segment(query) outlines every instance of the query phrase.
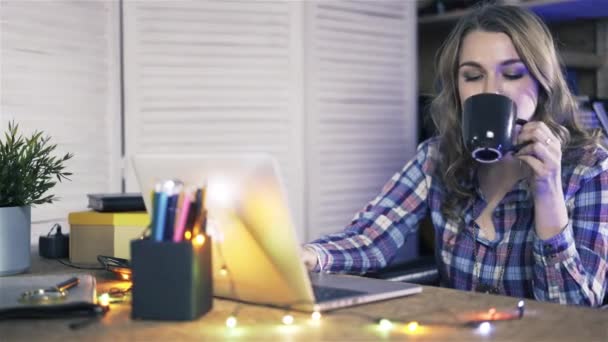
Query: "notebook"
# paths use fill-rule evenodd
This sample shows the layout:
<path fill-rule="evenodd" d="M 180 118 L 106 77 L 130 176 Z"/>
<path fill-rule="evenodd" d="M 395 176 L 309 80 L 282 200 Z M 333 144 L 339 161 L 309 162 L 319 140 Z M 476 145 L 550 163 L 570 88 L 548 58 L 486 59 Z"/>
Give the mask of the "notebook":
<path fill-rule="evenodd" d="M 98 194 L 87 194 L 89 202 L 88 207 L 96 211 L 103 212 L 116 212 L 139 211 L 145 210 L 143 199 L 141 193 L 100 193 Z"/>
<path fill-rule="evenodd" d="M 197 186 L 208 185 L 207 206 L 209 217 L 209 232 L 213 238 L 213 276 L 215 296 L 254 303 L 307 311 L 317 310 L 325 311 L 368 302 L 415 294 L 423 290 L 419 285 L 344 275 L 308 273 L 300 258 L 300 245 L 292 219 L 276 161 L 268 155 L 254 154 L 235 156 L 198 155 L 141 154 L 133 157 L 133 163 L 140 188 L 143 193 L 151 193 L 156 183 L 165 179 L 178 179 L 188 184 Z M 147 209 L 151 208 L 151 201 L 147 195 L 144 199 Z M 222 268 L 228 269 L 228 274 L 221 272 Z"/>
<path fill-rule="evenodd" d="M 33 318 L 50 318 L 93 316 L 99 314 L 100 307 L 96 304 L 96 280 L 91 274 L 79 274 L 28 275 L 0 277 L 0 319 Z M 79 285 L 66 290 L 66 296 L 57 300 L 32 302 L 24 301 L 22 296 L 24 292 L 50 288 L 72 277 L 79 277 Z"/>

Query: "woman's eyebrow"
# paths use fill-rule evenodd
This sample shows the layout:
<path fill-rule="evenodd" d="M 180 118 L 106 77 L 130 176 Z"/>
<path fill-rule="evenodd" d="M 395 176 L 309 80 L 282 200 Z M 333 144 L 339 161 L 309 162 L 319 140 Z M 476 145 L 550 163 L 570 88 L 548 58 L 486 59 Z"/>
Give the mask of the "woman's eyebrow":
<path fill-rule="evenodd" d="M 514 64 L 519 64 L 519 63 L 523 64 L 522 60 L 518 59 L 507 59 L 509 60 L 502 61 L 499 65 L 502 67 Z M 465 61 L 459 65 L 459 68 L 466 66 L 468 66 L 483 69 L 483 67 L 479 63 L 472 61 Z"/>
<path fill-rule="evenodd" d="M 479 63 L 471 61 L 467 61 L 462 63 L 459 65 L 459 68 L 466 66 L 469 66 L 479 68 L 483 68 Z"/>
<path fill-rule="evenodd" d="M 522 63 L 523 64 L 522 60 L 518 59 L 509 59 L 500 63 L 502 67 L 503 66 L 506 66 L 514 64 Z"/>

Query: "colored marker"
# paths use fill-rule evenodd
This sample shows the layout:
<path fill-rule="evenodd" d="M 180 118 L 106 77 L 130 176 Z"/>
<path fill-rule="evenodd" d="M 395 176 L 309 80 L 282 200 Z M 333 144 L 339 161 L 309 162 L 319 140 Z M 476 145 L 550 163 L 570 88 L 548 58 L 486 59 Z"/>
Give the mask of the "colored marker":
<path fill-rule="evenodd" d="M 174 242 L 178 242 L 182 241 L 186 228 L 187 219 L 190 212 L 190 205 L 192 201 L 192 196 L 191 191 L 188 189 L 183 192 L 182 201 L 179 207 L 179 215 L 176 222 L 174 234 L 173 239 Z"/>
<path fill-rule="evenodd" d="M 200 188 L 196 190 L 195 197 L 195 206 L 194 219 L 192 229 L 193 229 L 192 234 L 192 236 L 195 236 L 201 233 L 201 221 L 202 193 L 202 189 Z"/>
<path fill-rule="evenodd" d="M 181 181 L 173 181 L 173 187 L 169 190 L 167 194 L 168 198 L 167 207 L 167 212 L 165 222 L 163 237 L 163 241 L 173 241 L 174 229 L 178 201 L 182 186 Z"/>
<path fill-rule="evenodd" d="M 155 226 L 156 219 L 155 217 L 158 210 L 158 205 L 160 193 L 162 188 L 161 184 L 157 183 L 158 184 L 155 184 L 154 190 L 152 190 L 150 195 L 151 197 L 152 204 L 151 208 L 147 208 L 151 218 L 150 228 L 151 232 L 150 235 L 154 241 L 155 239 L 156 241 L 156 224 Z"/>
<path fill-rule="evenodd" d="M 171 180 L 171 185 L 164 181 L 162 184 L 161 189 L 155 196 L 157 199 L 154 206 L 154 216 L 153 220 L 154 224 L 153 231 L 153 239 L 156 241 L 162 241 L 163 239 L 167 207 L 168 198 L 167 193 L 167 189 L 170 185 L 171 189 L 173 185 Z"/>

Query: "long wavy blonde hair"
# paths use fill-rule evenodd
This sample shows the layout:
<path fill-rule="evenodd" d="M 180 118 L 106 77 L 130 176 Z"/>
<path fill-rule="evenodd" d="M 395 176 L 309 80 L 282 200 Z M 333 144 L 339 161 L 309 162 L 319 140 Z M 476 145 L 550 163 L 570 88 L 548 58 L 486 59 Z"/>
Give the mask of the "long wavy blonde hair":
<path fill-rule="evenodd" d="M 478 7 L 469 14 L 460 19 L 441 47 L 436 59 L 437 81 L 441 89 L 431 104 L 431 115 L 439 136 L 439 147 L 442 158 L 438 170 L 447 191 L 446 201 L 442 205 L 442 212 L 449 217 L 457 218 L 463 204 L 473 197 L 475 191 L 472 187 L 471 177 L 477 164 L 466 151 L 461 134 L 461 107 L 457 80 L 459 60 L 459 54 L 464 37 L 471 31 L 501 32 L 509 36 L 522 61 L 538 84 L 538 104 L 531 120 L 543 121 L 560 140 L 564 151 L 563 163 L 572 162 L 567 152 L 583 147 L 596 146 L 599 141 L 599 131 L 590 134 L 582 129 L 575 120 L 576 104 L 562 73 L 560 60 L 557 54 L 552 36 L 545 24 L 532 12 L 517 6 L 484 4 Z"/>

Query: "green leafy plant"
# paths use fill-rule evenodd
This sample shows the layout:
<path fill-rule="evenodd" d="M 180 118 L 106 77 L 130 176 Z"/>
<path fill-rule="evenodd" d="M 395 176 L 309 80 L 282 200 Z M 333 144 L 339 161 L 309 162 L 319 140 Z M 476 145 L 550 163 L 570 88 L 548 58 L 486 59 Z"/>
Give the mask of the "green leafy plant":
<path fill-rule="evenodd" d="M 6 207 L 36 205 L 53 202 L 58 199 L 55 195 L 46 193 L 59 182 L 65 179 L 69 180 L 68 176 L 73 174 L 64 171 L 66 161 L 73 157 L 72 153 L 67 153 L 62 157 L 56 157 L 51 155 L 58 145 L 49 143 L 51 137 L 43 135 L 41 131 L 35 131 L 30 137 L 25 137 L 19 132 L 18 124 L 10 122 L 4 136 L 4 140 L 0 138 L 0 207 Z"/>

